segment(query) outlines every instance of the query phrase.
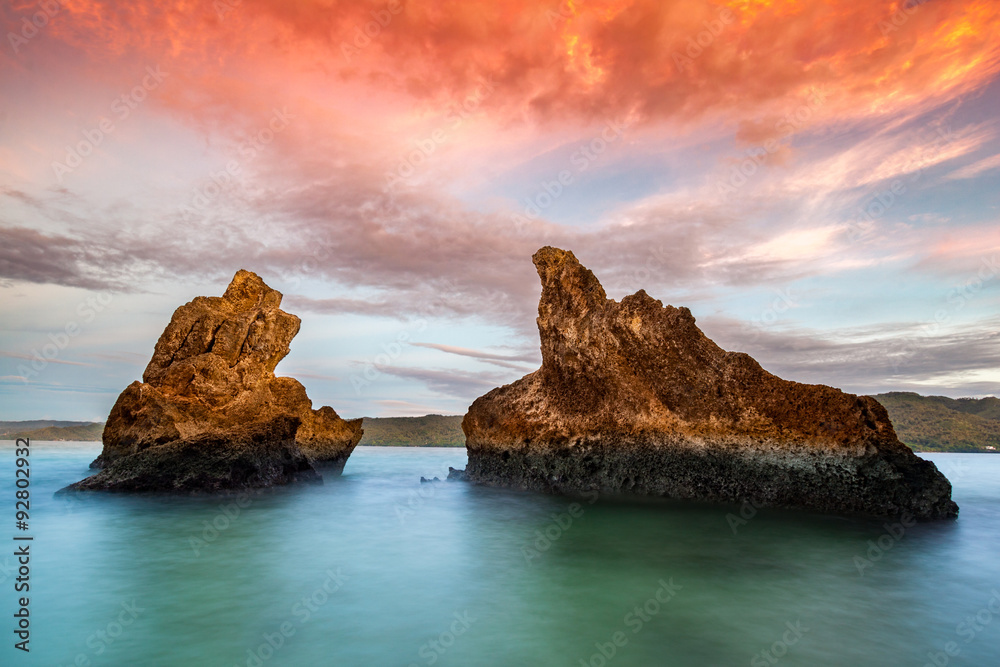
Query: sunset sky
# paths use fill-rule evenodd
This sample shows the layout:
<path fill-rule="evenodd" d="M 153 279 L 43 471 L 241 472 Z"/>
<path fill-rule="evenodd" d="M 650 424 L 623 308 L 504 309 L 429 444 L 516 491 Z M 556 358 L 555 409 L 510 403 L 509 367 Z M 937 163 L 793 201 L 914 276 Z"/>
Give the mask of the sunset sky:
<path fill-rule="evenodd" d="M 725 349 L 746 351 L 779 376 L 865 393 L 901 390 L 956 396 L 996 395 L 1000 384 L 1000 5 L 993 0 L 878 1 L 834 0 L 698 2 L 694 0 L 462 1 L 204 0 L 105 2 L 0 2 L 3 42 L 0 46 L 0 419 L 104 419 L 121 389 L 139 377 L 174 309 L 197 295 L 220 295 L 238 268 L 252 270 L 285 295 L 282 308 L 302 318 L 302 329 L 277 372 L 302 380 L 316 406 L 328 404 L 347 417 L 463 413 L 475 397 L 537 368 L 540 358 L 534 320 L 540 290 L 530 255 L 543 244 L 571 249 L 616 299 L 642 288 L 665 303 L 688 306 L 705 332 Z"/>

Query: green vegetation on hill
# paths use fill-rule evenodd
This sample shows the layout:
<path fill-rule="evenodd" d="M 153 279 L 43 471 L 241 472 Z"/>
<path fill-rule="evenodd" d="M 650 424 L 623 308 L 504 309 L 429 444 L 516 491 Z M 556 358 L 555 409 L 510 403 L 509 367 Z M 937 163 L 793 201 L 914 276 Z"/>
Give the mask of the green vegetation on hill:
<path fill-rule="evenodd" d="M 375 446 L 435 446 L 464 447 L 465 439 L 461 426 L 463 416 L 426 415 L 422 417 L 364 418 L 363 424 L 364 434 L 359 444 Z"/>
<path fill-rule="evenodd" d="M 22 427 L 21 428 L 4 426 L 0 434 L 0 439 L 7 439 L 28 438 L 39 441 L 101 441 L 104 427 L 103 423 L 76 422 L 69 426 L 63 426 L 49 425 L 38 428 Z M 27 424 L 32 425 L 38 422 L 6 422 L 2 424 Z M 66 422 L 54 422 L 58 424 Z"/>
<path fill-rule="evenodd" d="M 8 439 L 15 434 L 39 429 L 49 427 L 57 427 L 80 426 L 88 424 L 90 422 L 76 421 L 44 420 L 28 420 L 26 421 L 0 421 L 0 439 Z"/>
<path fill-rule="evenodd" d="M 973 452 L 995 451 L 1000 452 L 1000 399 L 993 397 L 978 399 L 965 398 L 955 399 L 939 396 L 923 396 L 910 392 L 892 392 L 874 396 L 886 409 L 901 441 L 918 451 Z"/>

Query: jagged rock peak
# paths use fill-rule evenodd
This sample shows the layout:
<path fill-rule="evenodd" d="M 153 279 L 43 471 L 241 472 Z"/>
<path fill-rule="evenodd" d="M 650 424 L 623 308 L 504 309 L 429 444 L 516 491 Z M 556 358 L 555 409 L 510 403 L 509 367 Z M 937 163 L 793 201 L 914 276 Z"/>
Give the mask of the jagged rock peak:
<path fill-rule="evenodd" d="M 171 366 L 208 354 L 218 357 L 231 368 L 239 367 L 241 377 L 248 372 L 271 376 L 278 363 L 290 352 L 290 343 L 299 330 L 301 322 L 298 317 L 280 310 L 281 293 L 267 286 L 260 277 L 250 271 L 240 270 L 234 277 L 223 297 L 197 297 L 177 310 L 155 346 L 154 353 L 143 375 L 144 382 L 155 384 L 170 382 L 166 372 Z"/>

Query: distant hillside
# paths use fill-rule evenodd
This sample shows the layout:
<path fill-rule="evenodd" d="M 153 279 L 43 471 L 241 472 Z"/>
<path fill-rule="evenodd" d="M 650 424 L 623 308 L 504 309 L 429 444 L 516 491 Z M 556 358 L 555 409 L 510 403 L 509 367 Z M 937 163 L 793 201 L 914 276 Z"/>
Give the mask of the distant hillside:
<path fill-rule="evenodd" d="M 89 424 L 91 422 L 75 421 L 45 420 L 31 420 L 27 421 L 0 421 L 0 439 L 9 439 L 15 434 L 50 427 L 64 427 L 81 426 Z"/>
<path fill-rule="evenodd" d="M 0 439 L 7 440 L 13 440 L 19 438 L 28 438 L 41 441 L 101 441 L 104 423 L 88 422 L 74 422 L 42 420 L 17 422 L 0 422 Z"/>
<path fill-rule="evenodd" d="M 465 438 L 461 428 L 462 416 L 427 415 L 422 417 L 364 418 L 363 424 L 364 434 L 359 444 L 377 446 L 437 446 L 460 447 L 465 446 Z"/>
<path fill-rule="evenodd" d="M 924 396 L 909 392 L 893 392 L 874 396 L 887 410 L 900 440 L 918 451 L 976 452 L 991 451 L 987 447 L 993 447 L 1000 453 L 1000 399 L 993 397 L 978 399 L 965 398 L 955 399 L 938 396 Z"/>

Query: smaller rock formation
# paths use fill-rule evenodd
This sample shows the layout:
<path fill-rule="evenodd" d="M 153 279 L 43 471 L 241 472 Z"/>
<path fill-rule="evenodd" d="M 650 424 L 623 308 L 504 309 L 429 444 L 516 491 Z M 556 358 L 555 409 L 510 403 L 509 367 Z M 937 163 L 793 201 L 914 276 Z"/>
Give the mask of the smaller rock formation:
<path fill-rule="evenodd" d="M 569 493 L 636 494 L 728 502 L 751 501 L 760 506 L 803 507 L 825 512 L 934 519 L 954 517 L 959 510 L 951 498 L 951 485 L 932 463 L 918 457 L 897 438 L 884 408 L 871 397 L 855 396 L 827 386 L 802 384 L 777 378 L 744 353 L 726 352 L 703 334 L 688 309 L 665 306 L 641 290 L 619 302 L 609 299 L 596 277 L 568 251 L 545 246 L 532 257 L 543 286 L 537 318 L 543 362 L 539 370 L 476 399 L 462 422 L 469 459 L 465 477 L 480 484 Z"/>
<path fill-rule="evenodd" d="M 296 444 L 297 418 L 280 416 L 269 422 L 251 424 L 226 431 L 204 433 L 171 441 L 117 458 L 96 474 L 68 487 L 63 491 L 179 491 L 183 492 L 204 491 L 214 492 L 252 489 L 297 482 L 322 482 L 322 478 Z"/>
<path fill-rule="evenodd" d="M 214 489 L 272 485 L 306 477 L 314 465 L 327 474 L 339 475 L 362 435 L 361 420 L 344 421 L 328 405 L 314 411 L 303 386 L 292 378 L 274 376 L 275 366 L 288 354 L 290 342 L 300 329 L 300 318 L 280 310 L 281 293 L 268 287 L 255 273 L 239 270 L 222 297 L 198 297 L 177 309 L 157 343 L 141 382 L 134 382 L 122 392 L 111 411 L 103 433 L 103 452 L 91 465 L 105 472 L 75 485 L 76 489 L 117 488 L 134 490 L 194 488 Z M 177 466 L 173 480 L 170 473 L 172 465 Z"/>

